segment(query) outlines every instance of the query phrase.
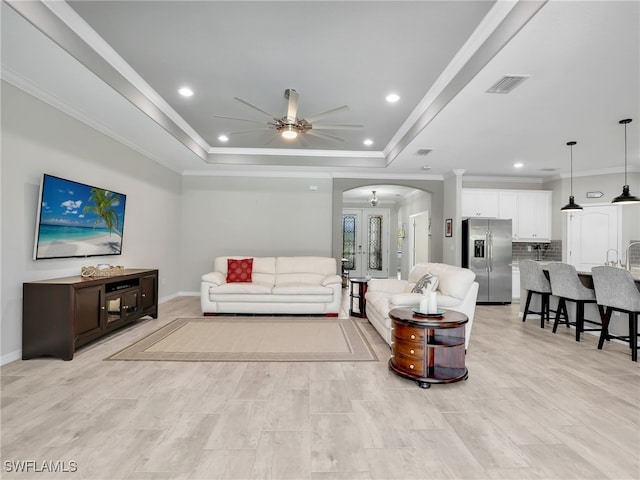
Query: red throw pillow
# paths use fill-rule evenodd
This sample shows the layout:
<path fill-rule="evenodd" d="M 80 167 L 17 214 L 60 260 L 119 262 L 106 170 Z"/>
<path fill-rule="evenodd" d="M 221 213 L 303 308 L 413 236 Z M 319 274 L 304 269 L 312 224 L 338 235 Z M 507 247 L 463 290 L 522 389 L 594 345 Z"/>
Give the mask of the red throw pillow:
<path fill-rule="evenodd" d="M 252 271 L 253 257 L 248 259 L 228 259 L 227 271 L 227 275 L 226 279 L 228 283 L 239 282 L 252 282 Z"/>

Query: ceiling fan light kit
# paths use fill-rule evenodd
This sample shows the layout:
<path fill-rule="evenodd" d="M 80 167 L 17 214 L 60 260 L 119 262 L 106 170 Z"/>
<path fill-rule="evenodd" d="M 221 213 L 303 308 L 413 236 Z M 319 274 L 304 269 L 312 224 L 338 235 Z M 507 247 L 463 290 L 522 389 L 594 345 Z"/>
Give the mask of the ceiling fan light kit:
<path fill-rule="evenodd" d="M 625 133 L 624 137 L 625 141 L 625 184 L 623 185 L 622 194 L 616 197 L 612 201 L 612 203 L 622 205 L 631 204 L 635 204 L 640 203 L 640 198 L 635 196 L 630 193 L 630 189 L 627 180 L 627 126 L 633 119 L 624 119 L 619 121 L 619 124 L 623 124 L 625 128 Z"/>
<path fill-rule="evenodd" d="M 583 210 L 583 207 L 575 203 L 575 200 L 573 194 L 573 178 L 572 171 L 573 159 L 572 152 L 573 146 L 577 144 L 578 143 L 574 141 L 567 142 L 567 144 L 570 148 L 570 190 L 569 203 L 560 209 L 562 212 L 566 212 L 577 211 Z"/>
<path fill-rule="evenodd" d="M 288 102 L 286 115 L 278 117 L 238 97 L 234 97 L 234 99 L 259 112 L 269 118 L 269 121 L 259 121 L 248 119 L 217 115 L 213 115 L 213 117 L 231 120 L 242 121 L 267 125 L 267 127 L 258 128 L 236 132 L 230 132 L 225 135 L 269 129 L 275 129 L 277 135 L 288 141 L 297 139 L 306 147 L 301 134 L 306 134 L 327 140 L 334 141 L 345 141 L 342 138 L 323 132 L 319 130 L 335 130 L 362 129 L 364 125 L 340 124 L 313 124 L 318 120 L 337 113 L 348 110 L 348 106 L 344 105 L 333 109 L 312 115 L 305 118 L 298 118 L 298 101 L 299 95 L 295 89 L 286 89 L 284 95 Z"/>

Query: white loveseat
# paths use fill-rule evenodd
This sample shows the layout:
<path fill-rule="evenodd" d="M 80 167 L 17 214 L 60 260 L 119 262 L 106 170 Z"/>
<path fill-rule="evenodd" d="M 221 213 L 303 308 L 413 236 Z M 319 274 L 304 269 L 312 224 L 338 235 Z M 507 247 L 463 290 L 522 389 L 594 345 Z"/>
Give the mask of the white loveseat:
<path fill-rule="evenodd" d="M 479 284 L 475 280 L 475 275 L 471 270 L 441 263 L 417 264 L 409 274 L 408 280 L 386 279 L 373 279 L 369 281 L 366 295 L 366 314 L 369 321 L 389 345 L 392 341 L 391 334 L 391 321 L 389 317 L 389 311 L 394 308 L 403 307 L 418 307 L 423 293 L 410 293 L 414 286 L 426 273 L 438 276 L 437 293 L 438 308 L 457 311 L 465 314 L 469 319 L 465 329 L 465 349 L 468 347 L 474 316 Z"/>
<path fill-rule="evenodd" d="M 201 277 L 201 308 L 204 315 L 213 315 L 227 313 L 266 314 L 319 314 L 329 316 L 338 316 L 341 307 L 342 291 L 342 279 L 337 273 L 337 263 L 335 258 L 306 256 L 294 257 L 253 257 L 252 282 L 227 282 L 227 271 L 228 259 L 243 259 L 252 257 L 240 256 L 217 257 L 214 262 L 214 271 Z"/>

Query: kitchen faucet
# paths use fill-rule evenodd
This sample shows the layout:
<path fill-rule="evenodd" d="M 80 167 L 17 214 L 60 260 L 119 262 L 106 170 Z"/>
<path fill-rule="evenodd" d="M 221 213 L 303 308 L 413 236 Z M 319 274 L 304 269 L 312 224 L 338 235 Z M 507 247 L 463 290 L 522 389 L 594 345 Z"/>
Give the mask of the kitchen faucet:
<path fill-rule="evenodd" d="M 636 241 L 628 244 L 626 248 L 626 264 L 625 266 L 626 270 L 630 271 L 631 269 L 630 252 L 630 248 L 634 245 L 640 245 L 640 241 Z"/>
<path fill-rule="evenodd" d="M 606 258 L 605 265 L 616 266 L 620 266 L 620 262 L 618 250 L 612 248 L 606 251 Z M 609 252 L 611 252 L 612 251 L 616 253 L 616 261 L 609 261 Z"/>

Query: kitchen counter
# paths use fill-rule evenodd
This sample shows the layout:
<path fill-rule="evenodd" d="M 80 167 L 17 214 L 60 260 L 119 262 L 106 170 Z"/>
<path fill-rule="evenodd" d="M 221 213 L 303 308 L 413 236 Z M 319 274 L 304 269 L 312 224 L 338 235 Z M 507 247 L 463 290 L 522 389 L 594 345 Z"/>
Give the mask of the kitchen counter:
<path fill-rule="evenodd" d="M 591 280 L 591 268 L 587 267 L 576 266 L 576 270 L 579 276 L 589 277 Z M 636 284 L 640 287 L 640 267 L 632 267 L 630 272 Z M 551 263 L 555 262 L 547 262 L 541 261 L 537 263 L 541 264 L 543 269 L 546 273 L 547 269 L 548 271 L 547 266 Z"/>

